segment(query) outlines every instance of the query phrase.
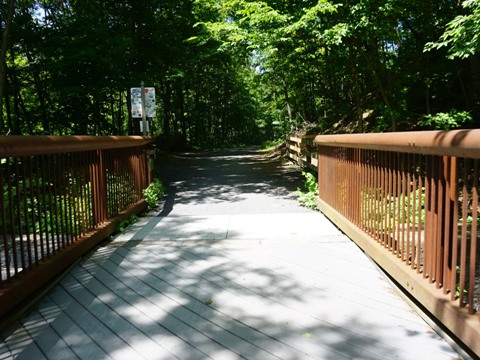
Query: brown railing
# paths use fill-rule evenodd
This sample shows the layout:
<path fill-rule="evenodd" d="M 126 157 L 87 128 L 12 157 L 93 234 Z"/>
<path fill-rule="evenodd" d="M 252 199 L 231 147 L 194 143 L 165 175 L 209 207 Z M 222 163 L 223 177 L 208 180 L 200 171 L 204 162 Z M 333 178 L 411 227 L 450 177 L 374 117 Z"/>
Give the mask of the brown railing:
<path fill-rule="evenodd" d="M 320 208 L 330 218 L 405 289 L 478 355 L 480 355 L 480 319 L 478 314 L 480 298 L 480 265 L 478 240 L 479 186 L 480 130 L 449 131 L 436 131 L 377 134 L 329 135 L 315 137 L 319 158 L 318 175 Z"/>
<path fill-rule="evenodd" d="M 120 221 L 145 208 L 142 192 L 150 182 L 149 162 L 146 147 L 153 141 L 149 138 L 135 137 L 28 137 L 13 136 L 0 138 L 0 316 L 6 313 L 74 262 L 86 252 L 114 232 Z"/>

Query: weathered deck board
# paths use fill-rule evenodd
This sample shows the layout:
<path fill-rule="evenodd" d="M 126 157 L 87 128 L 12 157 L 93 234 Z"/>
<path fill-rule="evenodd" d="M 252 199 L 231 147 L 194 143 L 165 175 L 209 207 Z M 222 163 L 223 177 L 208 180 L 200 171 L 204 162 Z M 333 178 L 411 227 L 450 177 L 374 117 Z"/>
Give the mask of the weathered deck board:
<path fill-rule="evenodd" d="M 451 359 L 456 355 L 389 287 L 377 270 L 353 244 L 338 236 L 325 242 L 264 244 L 238 241 L 195 246 L 167 246 L 150 243 L 121 243 L 101 248 L 86 261 L 76 267 L 38 307 L 39 312 L 32 312 L 23 322 L 25 329 L 30 327 L 29 334 L 18 332 L 5 340 L 11 346 L 23 339 L 19 358 L 27 358 L 134 359 L 138 358 L 157 359 L 230 359 L 246 358 L 251 359 L 417 359 L 422 358 Z M 1 350 L 4 358 L 8 351 L 4 346 Z"/>

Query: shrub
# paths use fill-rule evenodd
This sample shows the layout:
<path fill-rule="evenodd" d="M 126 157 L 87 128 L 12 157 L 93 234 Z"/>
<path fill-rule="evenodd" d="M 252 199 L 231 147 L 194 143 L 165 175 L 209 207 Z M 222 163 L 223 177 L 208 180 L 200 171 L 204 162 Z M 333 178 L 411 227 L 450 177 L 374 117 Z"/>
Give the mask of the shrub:
<path fill-rule="evenodd" d="M 165 188 L 163 183 L 158 179 L 153 179 L 152 183 L 145 189 L 143 190 L 143 194 L 149 210 L 150 210 L 156 207 L 159 199 L 165 195 Z"/>
<path fill-rule="evenodd" d="M 303 171 L 302 174 L 305 178 L 304 186 L 307 192 L 304 192 L 299 189 L 294 193 L 298 196 L 298 200 L 301 205 L 310 209 L 318 210 L 317 200 L 318 194 L 318 183 L 316 177 L 311 173 Z"/>
<path fill-rule="evenodd" d="M 441 113 L 431 114 L 424 117 L 423 120 L 419 121 L 419 125 L 426 127 L 430 129 L 441 130 L 447 130 L 456 129 L 464 126 L 468 126 L 473 120 L 471 116 L 468 112 L 464 111 L 451 110 L 449 113 Z"/>

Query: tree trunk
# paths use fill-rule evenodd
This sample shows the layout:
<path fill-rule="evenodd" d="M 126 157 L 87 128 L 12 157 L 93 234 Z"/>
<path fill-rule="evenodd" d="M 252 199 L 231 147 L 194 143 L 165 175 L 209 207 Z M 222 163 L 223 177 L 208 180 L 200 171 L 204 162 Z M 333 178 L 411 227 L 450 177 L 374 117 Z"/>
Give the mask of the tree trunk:
<path fill-rule="evenodd" d="M 30 120 L 29 122 L 25 113 L 22 123 L 23 127 L 23 130 L 21 129 L 20 124 L 21 115 L 20 111 L 21 97 L 20 91 L 20 87 L 18 83 L 18 79 L 15 74 L 9 75 L 10 81 L 12 85 L 13 95 L 13 99 L 15 119 L 15 125 L 18 130 L 18 134 L 21 134 L 28 126 L 28 133 L 32 135 L 33 131 L 32 126 Z M 8 94 L 8 87 L 6 92 Z"/>
<path fill-rule="evenodd" d="M 167 81 L 164 87 L 164 96 L 163 117 L 163 134 L 167 137 L 167 139 L 170 134 L 170 123 L 171 109 L 170 111 L 171 103 L 171 87 L 169 82 Z"/>
<path fill-rule="evenodd" d="M 139 122 L 137 118 L 133 118 L 132 113 L 131 94 L 131 90 L 127 88 L 127 99 L 126 104 L 127 102 L 128 120 L 128 127 L 127 132 L 128 130 L 128 135 L 140 135 L 140 131 Z"/>
<path fill-rule="evenodd" d="M 381 96 L 384 102 L 388 109 L 393 109 L 391 103 L 387 94 L 387 91 L 384 85 L 376 65 L 374 63 L 370 57 L 367 53 L 363 48 L 358 39 L 352 38 L 354 39 L 350 39 L 366 62 L 373 76 L 375 83 L 377 86 Z M 395 132 L 397 129 L 397 123 L 395 117 L 392 115 L 390 115 L 391 121 L 391 131 Z"/>
<path fill-rule="evenodd" d="M 17 77 L 14 73 L 9 75 L 12 86 L 13 92 L 14 110 L 16 120 L 17 119 L 16 123 L 19 124 L 19 119 L 23 118 L 23 129 L 28 128 L 28 133 L 33 135 L 34 131 L 33 126 L 30 116 L 30 114 L 27 109 L 20 92 L 21 88 Z"/>
<path fill-rule="evenodd" d="M 14 11 L 14 0 L 9 0 L 8 4 L 7 17 L 5 23 L 5 28 L 3 34 L 1 47 L 0 54 L 0 129 L 4 129 L 3 108 L 3 101 L 5 92 L 5 88 L 7 79 L 6 72 L 7 70 L 6 57 L 8 46 L 9 35 L 11 30 L 12 23 Z"/>
<path fill-rule="evenodd" d="M 41 76 L 38 70 L 33 65 L 32 70 L 35 86 L 35 87 L 40 104 L 41 113 L 42 119 L 42 124 L 45 134 L 49 135 L 51 131 L 50 130 L 50 124 L 48 120 L 47 103 L 46 99 L 46 95 L 43 86 Z M 25 54 L 30 64 L 34 64 L 34 60 L 28 48 L 25 46 Z"/>
<path fill-rule="evenodd" d="M 186 139 L 186 131 L 185 110 L 185 100 L 184 95 L 183 82 L 178 81 L 178 85 L 177 92 L 178 110 L 179 114 L 178 119 L 180 123 L 181 130 L 183 138 Z"/>
<path fill-rule="evenodd" d="M 288 86 L 286 82 L 284 74 L 282 72 L 282 80 L 281 78 L 282 85 L 282 89 L 284 93 L 285 100 L 288 117 L 289 121 L 291 122 L 293 117 L 292 112 L 291 105 L 290 107 L 289 91 Z"/>
<path fill-rule="evenodd" d="M 124 135 L 123 122 L 122 124 L 123 116 L 123 93 L 121 90 L 119 93 L 119 100 L 117 114 L 117 129 L 118 135 Z"/>
<path fill-rule="evenodd" d="M 10 98 L 8 88 L 5 88 L 4 95 L 5 109 L 7 121 L 7 126 L 9 130 L 9 134 L 14 135 L 19 135 L 19 134 L 13 121 L 11 111 L 11 106 L 9 98 Z"/>
<path fill-rule="evenodd" d="M 349 40 L 348 44 L 349 50 L 350 65 L 352 74 L 353 92 L 354 99 L 356 110 L 355 108 L 355 112 L 359 126 L 359 130 L 361 133 L 364 132 L 364 128 L 363 113 L 361 98 L 359 87 L 359 80 L 357 71 L 356 67 L 356 63 L 354 57 L 352 44 Z"/>

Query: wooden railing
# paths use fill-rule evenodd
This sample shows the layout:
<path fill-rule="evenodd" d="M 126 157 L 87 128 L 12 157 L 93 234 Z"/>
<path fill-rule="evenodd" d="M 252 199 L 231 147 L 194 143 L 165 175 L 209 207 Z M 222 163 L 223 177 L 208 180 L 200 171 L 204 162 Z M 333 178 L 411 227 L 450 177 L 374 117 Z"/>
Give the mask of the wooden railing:
<path fill-rule="evenodd" d="M 142 192 L 150 183 L 150 174 L 147 147 L 153 141 L 149 138 L 135 137 L 30 137 L 10 136 L 0 138 L 0 316 L 4 315 L 67 268 L 84 254 L 116 230 L 120 222 L 145 208 Z"/>
<path fill-rule="evenodd" d="M 480 258 L 478 223 L 479 205 L 478 195 L 479 189 L 480 130 L 449 131 L 437 131 L 377 134 L 333 135 L 317 136 L 314 141 L 318 146 L 319 207 L 335 223 L 407 291 L 475 353 L 480 357 Z"/>
<path fill-rule="evenodd" d="M 306 135 L 302 136 L 291 136 L 287 138 L 286 145 L 287 149 L 286 150 L 287 157 L 302 167 L 307 167 L 312 169 L 316 169 L 318 165 L 318 158 L 316 149 L 316 145 L 314 143 L 314 139 L 316 135 Z"/>

